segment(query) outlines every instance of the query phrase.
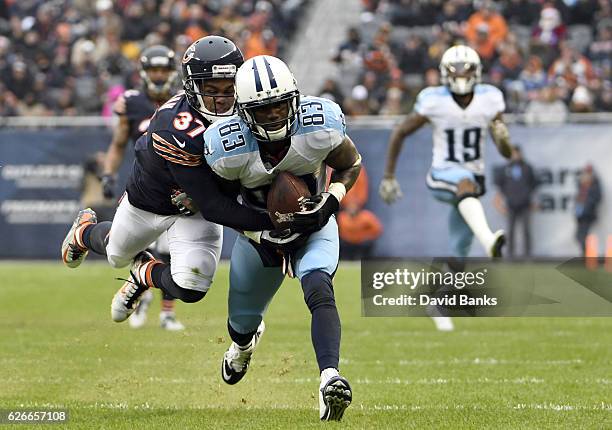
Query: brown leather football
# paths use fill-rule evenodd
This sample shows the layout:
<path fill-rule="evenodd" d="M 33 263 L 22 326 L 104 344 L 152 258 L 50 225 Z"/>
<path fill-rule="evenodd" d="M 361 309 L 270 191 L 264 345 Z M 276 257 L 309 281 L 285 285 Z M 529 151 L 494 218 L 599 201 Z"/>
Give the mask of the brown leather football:
<path fill-rule="evenodd" d="M 311 194 L 305 182 L 300 178 L 289 172 L 281 171 L 277 176 L 272 183 L 269 190 L 267 198 L 267 209 L 273 223 L 277 229 L 281 229 L 289 227 L 291 219 L 291 214 L 300 210 L 299 198 L 304 197 L 309 197 Z"/>

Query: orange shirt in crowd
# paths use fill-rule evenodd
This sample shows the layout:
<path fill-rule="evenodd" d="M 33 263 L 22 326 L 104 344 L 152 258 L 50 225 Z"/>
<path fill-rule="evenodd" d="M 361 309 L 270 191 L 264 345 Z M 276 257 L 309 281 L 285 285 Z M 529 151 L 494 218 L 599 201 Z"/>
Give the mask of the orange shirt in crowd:
<path fill-rule="evenodd" d="M 361 210 L 352 215 L 347 211 L 341 211 L 338 215 L 339 236 L 345 242 L 353 244 L 359 244 L 377 239 L 382 233 L 382 225 L 374 213 L 368 210 Z"/>
<path fill-rule="evenodd" d="M 500 14 L 492 12 L 485 14 L 481 12 L 476 12 L 468 19 L 465 31 L 465 35 L 471 46 L 485 59 L 492 59 L 498 44 L 505 39 L 508 32 L 508 28 L 505 19 Z M 479 36 L 479 28 L 481 31 L 484 27 L 487 33 Z"/>
<path fill-rule="evenodd" d="M 245 60 L 259 55 L 269 55 L 274 56 L 277 54 L 278 46 L 277 40 L 274 36 L 271 40 L 265 40 L 265 39 L 261 31 L 253 31 L 249 36 L 245 42 L 244 52 L 245 54 Z"/>
<path fill-rule="evenodd" d="M 368 177 L 364 166 L 362 166 L 360 173 L 355 183 L 347 193 L 345 197 L 341 200 L 341 208 L 353 207 L 360 208 L 364 207 L 368 199 Z"/>

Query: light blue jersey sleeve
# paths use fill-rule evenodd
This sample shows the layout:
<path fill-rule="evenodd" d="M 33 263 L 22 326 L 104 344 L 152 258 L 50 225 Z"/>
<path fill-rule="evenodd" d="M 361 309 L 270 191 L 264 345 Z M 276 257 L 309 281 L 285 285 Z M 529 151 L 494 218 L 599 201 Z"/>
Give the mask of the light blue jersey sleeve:
<path fill-rule="evenodd" d="M 210 126 L 205 132 L 203 136 L 204 140 L 204 156 L 206 161 L 215 173 L 224 178 L 230 180 L 238 179 L 245 162 L 245 158 L 248 158 L 253 146 L 253 138 L 247 127 L 239 117 L 235 116 L 225 120 L 216 122 Z"/>

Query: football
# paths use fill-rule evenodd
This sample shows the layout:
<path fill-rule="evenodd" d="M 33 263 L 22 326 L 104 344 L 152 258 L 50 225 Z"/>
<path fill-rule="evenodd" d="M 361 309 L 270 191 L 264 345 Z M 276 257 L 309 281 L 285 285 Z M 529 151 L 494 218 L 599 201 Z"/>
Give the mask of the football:
<path fill-rule="evenodd" d="M 311 194 L 305 182 L 300 178 L 286 171 L 282 171 L 277 176 L 272 183 L 267 196 L 267 209 L 273 223 L 277 229 L 287 228 L 291 220 L 291 214 L 300 210 L 299 198 L 304 197 L 309 197 Z"/>

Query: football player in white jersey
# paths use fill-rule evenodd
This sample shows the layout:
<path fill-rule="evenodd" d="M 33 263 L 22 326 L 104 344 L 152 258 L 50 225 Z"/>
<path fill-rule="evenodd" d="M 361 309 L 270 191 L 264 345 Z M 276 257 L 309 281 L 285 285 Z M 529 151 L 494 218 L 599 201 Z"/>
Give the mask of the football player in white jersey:
<path fill-rule="evenodd" d="M 222 361 L 222 379 L 229 384 L 238 383 L 246 373 L 253 352 L 264 330 L 263 315 L 287 273 L 294 273 L 300 281 L 306 303 L 311 313 L 311 336 L 320 373 L 319 398 L 320 420 L 340 420 L 352 397 L 350 385 L 338 372 L 341 327 L 334 297 L 332 280 L 338 264 L 339 244 L 337 224 L 334 216 L 344 195 L 352 186 L 359 175 L 361 158 L 350 138 L 346 135 L 344 116 L 338 105 L 326 99 L 315 97 L 301 97 L 293 75 L 285 63 L 274 57 L 264 55 L 248 59 L 236 72 L 236 100 L 239 116 L 215 123 L 204 134 L 206 160 L 214 172 L 225 180 L 240 183 L 242 203 L 265 213 L 268 189 L 279 172 L 286 171 L 303 178 L 313 196 L 302 200 L 303 211 L 281 215 L 285 218 L 292 218 L 290 229 L 311 234 L 289 234 L 279 252 L 279 246 L 270 246 L 270 232 L 246 232 L 237 239 L 231 254 L 228 328 L 232 343 Z M 326 191 L 327 176 L 326 165 L 334 169 L 329 186 Z"/>
<path fill-rule="evenodd" d="M 450 244 L 453 257 L 467 257 L 474 235 L 490 257 L 500 257 L 505 238 L 503 230 L 491 231 L 479 198 L 485 192 L 484 171 L 484 145 L 488 128 L 498 151 L 508 159 L 511 152 L 508 129 L 502 120 L 502 114 L 505 109 L 503 95 L 500 90 L 490 85 L 480 83 L 482 66 L 478 54 L 468 46 L 458 45 L 450 48 L 443 54 L 440 65 L 442 86 L 428 87 L 419 93 L 413 112 L 396 127 L 391 135 L 384 177 L 378 190 L 384 202 L 391 204 L 402 196 L 400 185 L 395 177 L 396 163 L 405 138 L 429 122 L 433 127 L 433 161 L 425 182 L 436 198 L 453 206 L 450 215 Z M 452 331 L 452 323 L 449 318 L 435 319 L 439 329 Z"/>

